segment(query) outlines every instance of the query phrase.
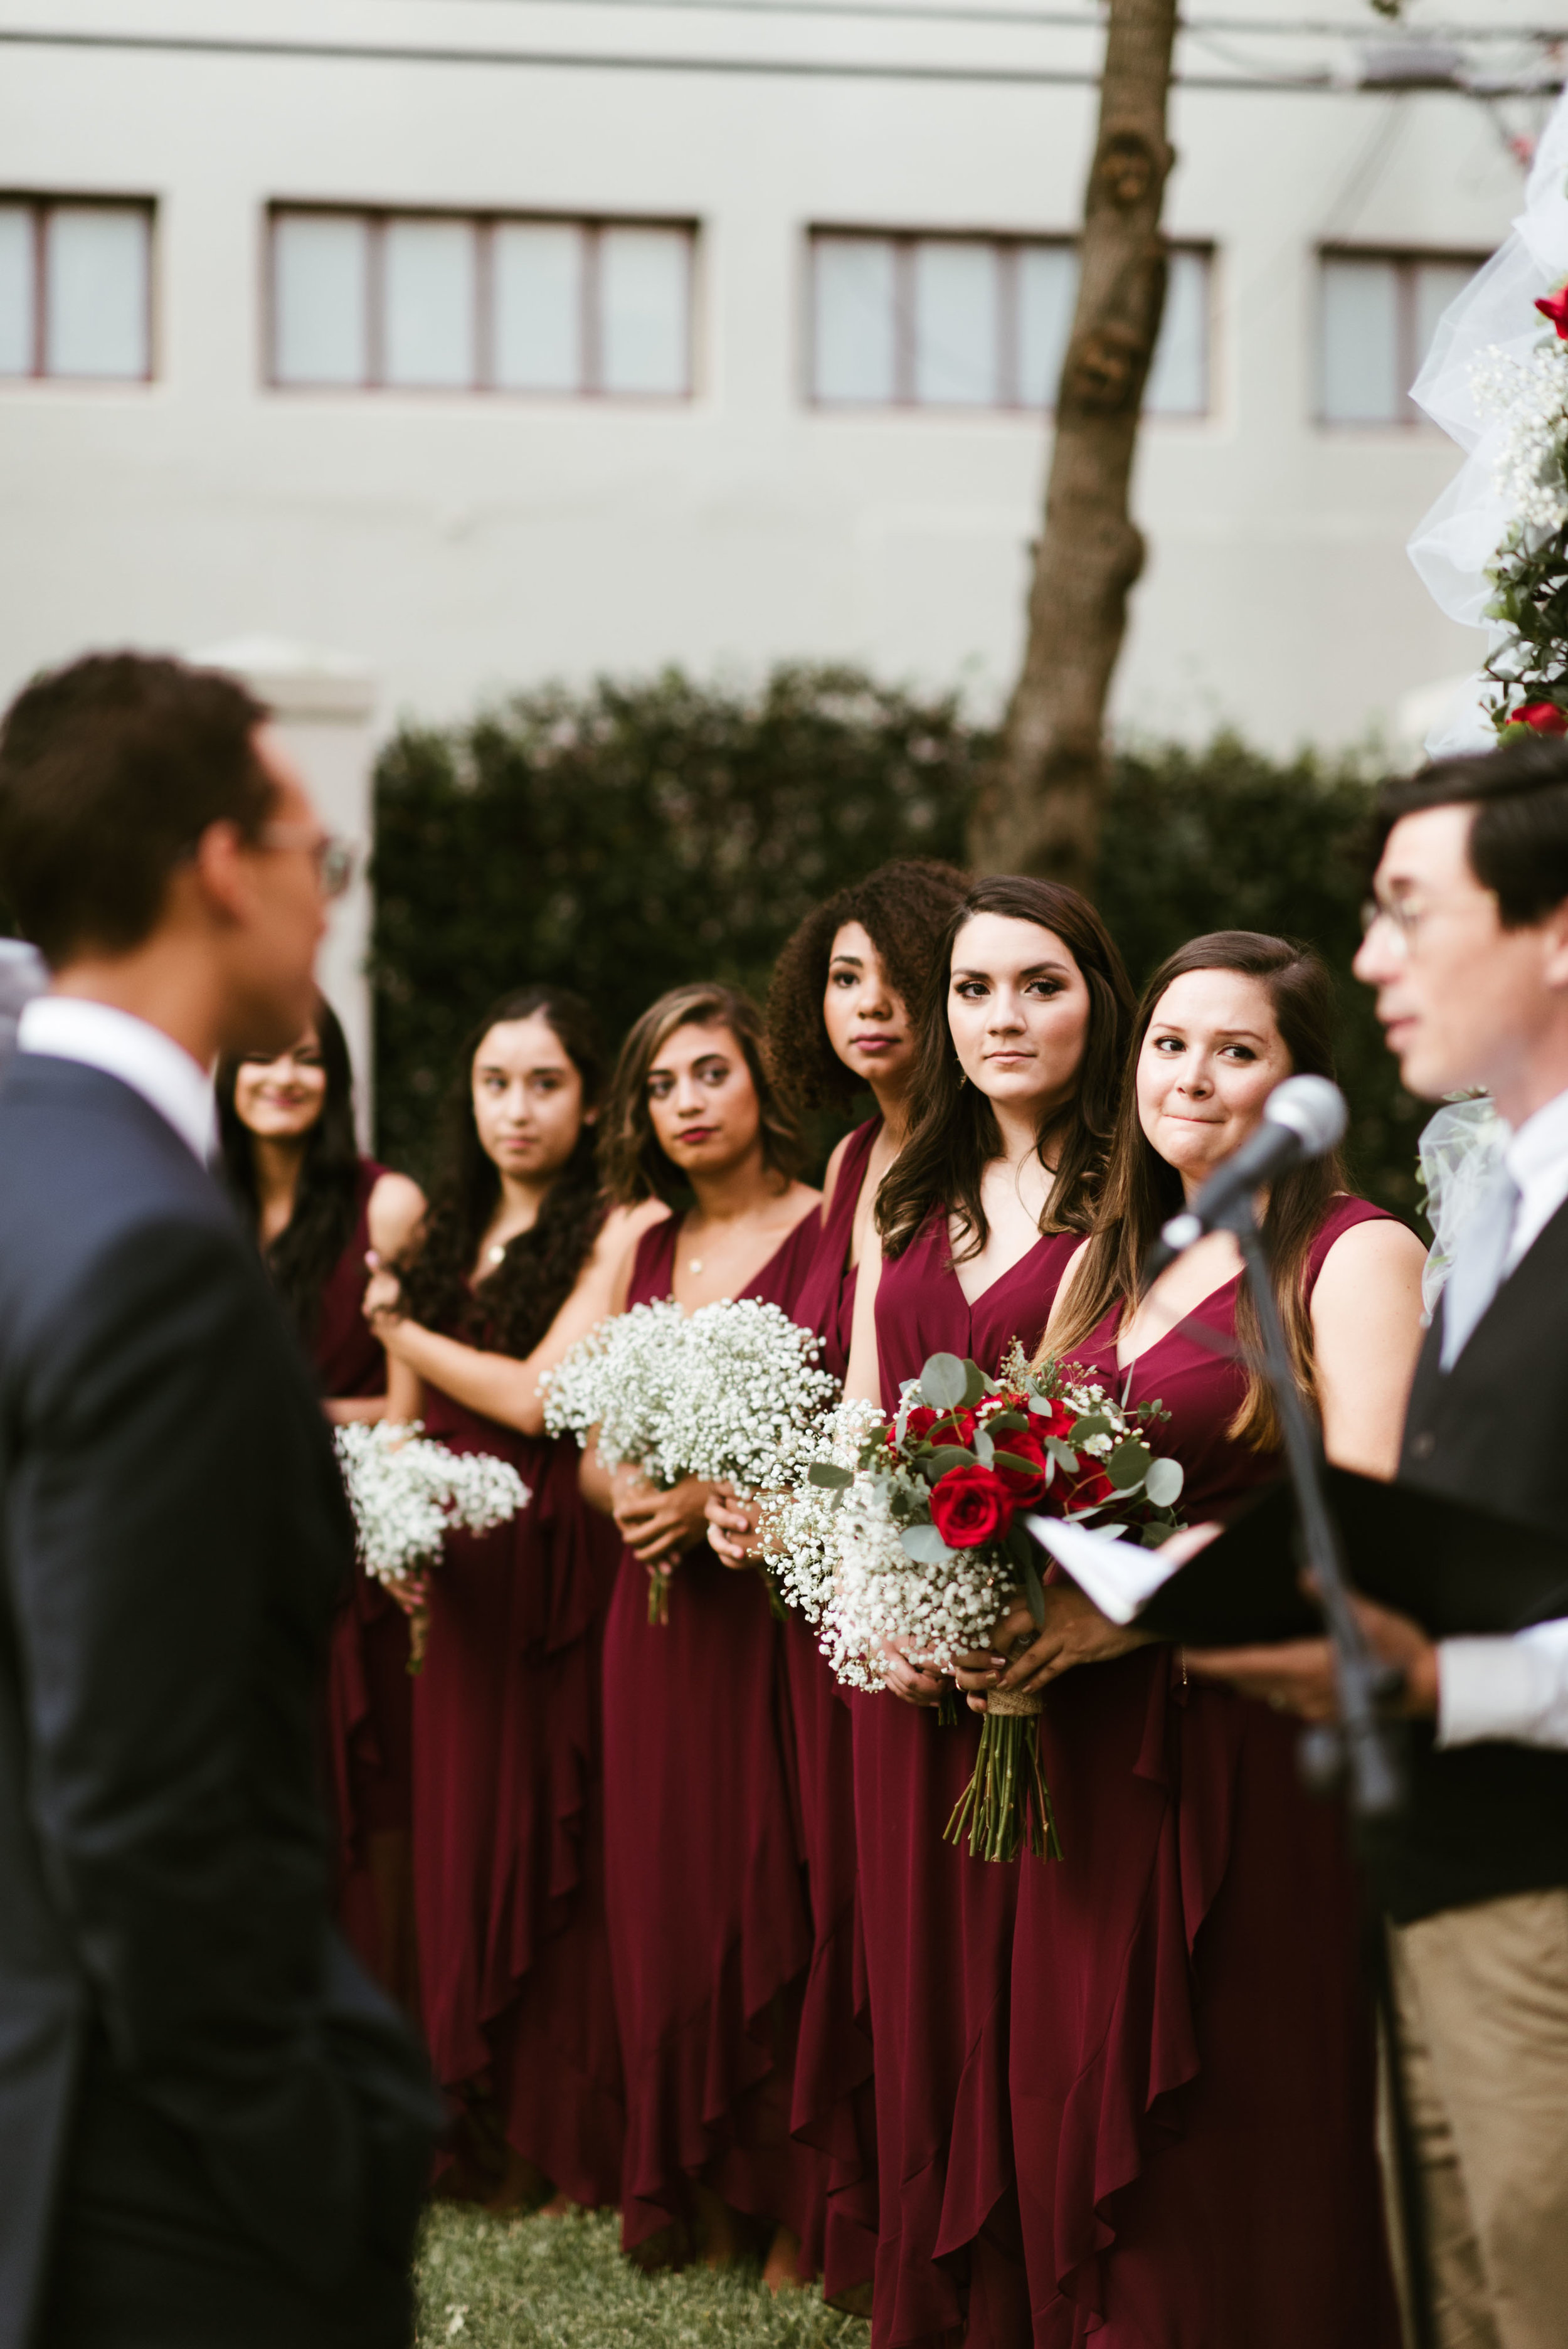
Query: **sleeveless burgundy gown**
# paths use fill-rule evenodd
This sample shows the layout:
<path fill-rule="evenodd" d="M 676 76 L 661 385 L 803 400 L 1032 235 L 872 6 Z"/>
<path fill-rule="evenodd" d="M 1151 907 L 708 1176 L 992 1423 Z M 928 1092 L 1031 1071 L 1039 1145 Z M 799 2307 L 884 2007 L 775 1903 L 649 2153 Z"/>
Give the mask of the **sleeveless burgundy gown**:
<path fill-rule="evenodd" d="M 1066 1857 L 1021 1870 L 1014 1971 L 1012 2099 L 1036 2349 L 1394 2349 L 1400 2337 L 1383 2231 L 1374 2130 L 1374 2051 L 1358 1956 L 1360 1904 L 1340 1808 L 1308 1795 L 1296 1775 L 1298 1724 L 1215 1684 L 1184 1682 L 1175 1650 L 1161 1646 L 1069 1671 L 1049 1688 L 1042 1721 L 1042 1751 Z M 1224 1514 L 1279 1472 L 1279 1456 L 1240 1446 L 1225 1432 L 1244 1393 L 1244 1372 L 1191 1336 L 1193 1324 L 1232 1336 L 1239 1283 L 1233 1280 L 1136 1360 L 1130 1377 L 1116 1362 L 1119 1307 L 1071 1354 L 1109 1389 L 1171 1410 L 1150 1440 L 1183 1461 L 1188 1521 Z M 1309 1291 L 1336 1237 L 1381 1211 L 1345 1197 L 1331 1207 L 1311 1249 Z"/>
<path fill-rule="evenodd" d="M 874 2280 L 877 2234 L 875 2110 L 870 2010 L 860 1928 L 854 1817 L 852 1721 L 848 1695 L 820 1655 L 813 1630 L 792 1610 L 781 1630 L 780 1652 L 794 1735 L 797 1796 L 810 1899 L 812 1954 L 803 2002 L 794 2078 L 791 2132 L 825 2155 L 827 2173 L 821 2240 L 807 2246 L 829 2302 L 868 2288 Z M 854 1216 L 882 1119 L 875 1116 L 849 1136 L 830 1211 L 822 1216 L 820 1239 L 792 1310 L 794 1319 L 821 1338 L 820 1366 L 841 1380 L 846 1372 L 857 1275 L 848 1259 Z"/>
<path fill-rule="evenodd" d="M 384 1587 L 356 1564 L 351 1588 L 332 1625 L 326 1691 L 328 1775 L 338 1834 L 336 1862 L 337 1915 L 342 1930 L 368 1969 L 410 2015 L 418 2012 L 418 1975 L 410 1877 L 411 1716 L 407 1620 Z M 362 1398 L 386 1392 L 386 1355 L 364 1318 L 369 1198 L 386 1169 L 366 1158 L 358 1168 L 355 1228 L 323 1290 L 311 1354 L 323 1393 L 328 1399 Z"/>
<path fill-rule="evenodd" d="M 575 2202 L 596 2207 L 618 2198 L 624 2107 L 604 1920 L 599 1695 L 603 1617 L 618 1550 L 612 1531 L 581 1499 L 575 1440 L 526 1437 L 472 1411 L 428 1383 L 422 1410 L 427 1433 L 459 1454 L 490 1453 L 512 1462 L 532 1497 L 515 1519 L 484 1535 L 453 1532 L 429 1578 L 429 1626 L 425 1663 L 413 1683 L 413 1845 L 423 2020 L 435 2076 L 456 2104 L 480 2103 L 507 2142 Z"/>
<path fill-rule="evenodd" d="M 824 2161 L 791 2137 L 792 2071 L 800 2006 L 814 1940 L 792 1797 L 789 1723 L 781 1697 L 779 1632 L 760 1576 L 725 1568 L 705 1542 L 682 1556 L 672 1578 L 667 1625 L 648 1625 L 646 1568 L 623 1547 L 606 1627 L 603 1688 L 606 1864 L 610 1952 L 625 2078 L 626 2130 L 622 2200 L 624 2249 L 690 2227 L 693 2182 L 758 2221 L 789 2226 L 806 2244 L 821 2237 Z M 818 1216 L 809 1212 L 742 1294 L 789 1309 L 816 1245 Z M 628 1304 L 668 1299 L 681 1218 L 673 1216 L 645 1233 L 635 1255 Z"/>
<path fill-rule="evenodd" d="M 940 1727 L 935 1713 L 881 1691 L 853 1698 L 854 1768 L 862 1921 L 875 2050 L 881 2224 L 872 2331 L 873 2349 L 904 2349 L 966 2339 L 970 2349 L 1016 2349 L 1029 2327 L 1008 2104 L 1008 2025 L 1014 1911 L 1024 1867 L 976 1860 L 942 1836 L 976 1762 L 980 1720 L 962 1702 L 957 1727 Z M 896 1409 L 901 1385 L 937 1350 L 970 1358 L 995 1375 L 1014 1336 L 1031 1352 L 1043 1330 L 1078 1236 L 1047 1235 L 970 1306 L 951 1265 L 946 1214 L 936 1211 L 902 1255 L 884 1265 L 875 1303 L 883 1407 Z"/>

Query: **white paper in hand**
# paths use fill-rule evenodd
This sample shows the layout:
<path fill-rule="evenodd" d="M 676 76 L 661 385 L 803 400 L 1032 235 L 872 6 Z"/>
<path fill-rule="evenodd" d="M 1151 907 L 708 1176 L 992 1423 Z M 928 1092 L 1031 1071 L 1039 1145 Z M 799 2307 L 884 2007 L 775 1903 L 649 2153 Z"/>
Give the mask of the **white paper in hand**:
<path fill-rule="evenodd" d="M 1062 1519 L 1029 1515 L 1024 1521 L 1030 1533 L 1042 1544 L 1105 1618 L 1121 1626 L 1130 1622 L 1152 1596 L 1178 1569 L 1178 1560 L 1166 1560 L 1165 1552 Z"/>

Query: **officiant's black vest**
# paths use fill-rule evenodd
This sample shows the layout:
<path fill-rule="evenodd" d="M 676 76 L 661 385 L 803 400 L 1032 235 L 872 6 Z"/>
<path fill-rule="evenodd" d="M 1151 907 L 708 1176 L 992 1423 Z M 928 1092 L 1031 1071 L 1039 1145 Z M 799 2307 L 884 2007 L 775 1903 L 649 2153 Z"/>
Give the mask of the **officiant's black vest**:
<path fill-rule="evenodd" d="M 1553 1217 L 1502 1286 L 1449 1372 L 1440 1370 L 1441 1308 L 1429 1330 L 1411 1392 L 1399 1474 L 1402 1479 L 1540 1525 L 1561 1537 L 1568 1528 L 1568 1206 Z M 1379 1890 L 1394 1920 L 1405 1923 L 1439 1910 L 1568 1883 L 1568 1753 L 1493 1742 L 1439 1752 L 1429 1725 L 1420 1724 L 1413 1741 L 1411 1804 L 1400 1823 L 1371 1837 L 1368 1854 Z"/>

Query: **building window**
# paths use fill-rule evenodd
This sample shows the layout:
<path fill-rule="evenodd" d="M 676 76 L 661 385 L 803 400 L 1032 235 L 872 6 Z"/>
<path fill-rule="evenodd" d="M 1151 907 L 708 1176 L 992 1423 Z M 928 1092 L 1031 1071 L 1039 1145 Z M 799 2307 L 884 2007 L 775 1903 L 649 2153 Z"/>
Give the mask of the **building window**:
<path fill-rule="evenodd" d="M 146 202 L 0 196 L 0 378 L 146 381 L 151 372 L 151 206 Z"/>
<path fill-rule="evenodd" d="M 684 398 L 691 394 L 694 229 L 688 224 L 450 216 L 277 208 L 271 217 L 271 380 L 279 386 Z"/>
<path fill-rule="evenodd" d="M 1325 422 L 1335 424 L 1410 425 L 1425 420 L 1408 393 L 1422 365 L 1443 311 L 1469 282 L 1486 256 L 1325 251 L 1320 264 L 1319 413 Z"/>
<path fill-rule="evenodd" d="M 1054 404 L 1078 294 L 1077 249 L 1066 241 L 865 234 L 823 230 L 810 235 L 810 385 L 819 404 L 1044 409 Z M 1207 249 L 1181 246 L 1171 251 L 1165 313 L 1146 394 L 1145 409 L 1161 415 L 1203 415 L 1210 407 L 1211 254 Z"/>

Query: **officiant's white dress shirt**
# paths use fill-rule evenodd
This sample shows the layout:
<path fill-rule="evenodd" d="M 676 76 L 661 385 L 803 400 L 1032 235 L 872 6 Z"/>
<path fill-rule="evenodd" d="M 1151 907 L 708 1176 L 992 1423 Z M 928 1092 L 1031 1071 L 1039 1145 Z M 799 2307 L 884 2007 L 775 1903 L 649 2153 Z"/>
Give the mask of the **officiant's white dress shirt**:
<path fill-rule="evenodd" d="M 139 1018 L 99 1002 L 75 997 L 43 995 L 26 1003 L 20 1013 L 16 1040 L 18 1051 L 63 1059 L 93 1067 L 119 1080 L 141 1097 L 169 1124 L 203 1166 L 211 1159 L 217 1140 L 211 1076 L 164 1031 Z"/>
<path fill-rule="evenodd" d="M 1487 1740 L 1504 1740 L 1545 1747 L 1568 1748 L 1568 1619 L 1554 1619 L 1511 1636 L 1445 1640 L 1437 1646 L 1439 1686 L 1437 1743 L 1445 1747 Z M 1543 1106 L 1512 1133 L 1503 1161 L 1521 1195 L 1501 1272 L 1506 1278 L 1568 1198 L 1568 1096 L 1567 1092 Z"/>

